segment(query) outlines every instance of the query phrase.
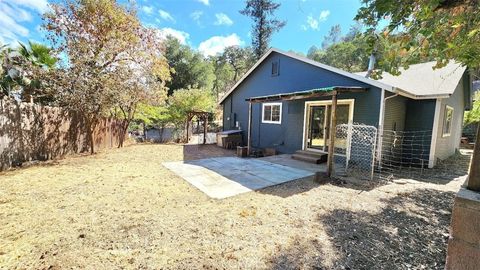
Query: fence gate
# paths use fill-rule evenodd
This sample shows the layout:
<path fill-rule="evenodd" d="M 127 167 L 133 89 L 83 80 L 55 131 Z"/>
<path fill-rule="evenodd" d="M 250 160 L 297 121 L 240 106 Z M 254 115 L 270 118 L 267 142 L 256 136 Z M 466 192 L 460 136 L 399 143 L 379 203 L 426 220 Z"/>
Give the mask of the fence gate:
<path fill-rule="evenodd" d="M 335 143 L 335 170 L 338 175 L 344 174 L 362 179 L 373 179 L 375 166 L 376 154 L 375 156 L 378 132 L 377 127 L 359 124 L 351 124 L 337 124 Z"/>

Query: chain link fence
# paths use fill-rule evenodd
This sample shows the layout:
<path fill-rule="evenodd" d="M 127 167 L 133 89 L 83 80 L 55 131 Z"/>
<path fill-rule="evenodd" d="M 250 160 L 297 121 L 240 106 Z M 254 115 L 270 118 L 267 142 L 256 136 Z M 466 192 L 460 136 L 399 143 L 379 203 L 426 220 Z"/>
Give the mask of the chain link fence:
<path fill-rule="evenodd" d="M 374 179 L 374 172 L 375 156 L 377 140 L 377 127 L 359 124 L 340 124 L 342 125 L 337 125 L 335 143 L 335 161 L 337 170 L 337 174 L 342 175 L 355 177 L 361 179 Z"/>

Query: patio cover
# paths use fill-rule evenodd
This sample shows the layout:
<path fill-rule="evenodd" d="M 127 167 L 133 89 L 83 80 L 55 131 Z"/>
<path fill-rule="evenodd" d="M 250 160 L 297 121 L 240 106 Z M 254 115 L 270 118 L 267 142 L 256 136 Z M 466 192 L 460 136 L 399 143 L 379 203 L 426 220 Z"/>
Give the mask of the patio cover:
<path fill-rule="evenodd" d="M 299 91 L 287 93 L 276 94 L 263 96 L 251 97 L 245 100 L 251 103 L 259 103 L 273 101 L 288 100 L 292 100 L 305 99 L 324 96 L 332 96 L 336 95 L 340 93 L 355 92 L 363 92 L 369 89 L 364 87 L 348 86 L 330 86 L 332 87 L 317 88 L 303 91 Z"/>

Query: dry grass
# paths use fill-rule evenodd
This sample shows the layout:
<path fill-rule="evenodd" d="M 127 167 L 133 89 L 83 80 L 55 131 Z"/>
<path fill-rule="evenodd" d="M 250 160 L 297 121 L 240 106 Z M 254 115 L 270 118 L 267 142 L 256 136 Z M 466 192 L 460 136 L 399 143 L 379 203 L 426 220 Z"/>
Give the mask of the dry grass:
<path fill-rule="evenodd" d="M 71 268 L 106 269 L 143 269 L 173 268 L 242 269 L 353 268 L 357 269 L 404 268 L 443 268 L 452 200 L 462 181 L 459 177 L 445 184 L 438 184 L 409 181 L 405 184 L 388 184 L 367 190 L 351 184 L 336 184 L 318 185 L 309 180 L 297 181 L 222 200 L 211 199 L 162 166 L 162 161 L 198 158 L 208 155 L 231 155 L 232 153 L 210 147 L 186 151 L 180 145 L 136 145 L 91 156 L 76 156 L 42 166 L 36 166 L 0 174 L 0 269 L 48 269 Z"/>

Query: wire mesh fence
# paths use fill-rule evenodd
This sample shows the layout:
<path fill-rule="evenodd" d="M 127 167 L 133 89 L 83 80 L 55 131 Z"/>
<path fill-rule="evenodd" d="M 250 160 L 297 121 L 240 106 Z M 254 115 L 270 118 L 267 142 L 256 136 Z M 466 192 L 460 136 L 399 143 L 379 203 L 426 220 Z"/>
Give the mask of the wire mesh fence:
<path fill-rule="evenodd" d="M 343 173 L 347 176 L 352 176 L 361 179 L 373 179 L 374 175 L 374 167 L 377 138 L 377 127 L 359 124 L 340 124 L 342 125 L 337 125 L 335 143 L 335 159 L 336 167 L 344 168 L 336 174 L 341 174 Z"/>
<path fill-rule="evenodd" d="M 429 163 L 432 134 L 432 130 L 412 131 L 400 131 L 388 130 L 378 131 L 376 127 L 359 124 L 341 124 L 336 127 L 335 151 L 336 174 L 339 176 L 345 176 L 354 177 L 358 179 L 381 180 L 390 180 L 402 178 L 418 179 L 424 177 L 430 176 L 434 171 L 428 169 Z"/>
<path fill-rule="evenodd" d="M 381 153 L 378 157 L 375 170 L 380 179 L 388 180 L 396 178 L 413 178 L 422 176 L 428 169 L 432 132 L 431 130 L 421 131 L 400 131 L 384 130 L 383 135 L 379 138 L 382 142 Z"/>

